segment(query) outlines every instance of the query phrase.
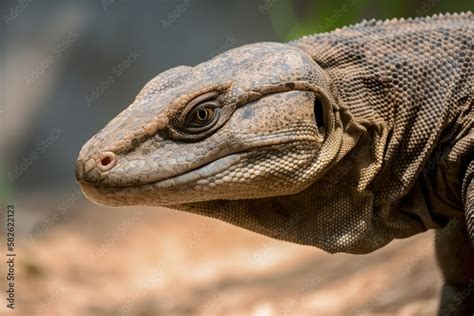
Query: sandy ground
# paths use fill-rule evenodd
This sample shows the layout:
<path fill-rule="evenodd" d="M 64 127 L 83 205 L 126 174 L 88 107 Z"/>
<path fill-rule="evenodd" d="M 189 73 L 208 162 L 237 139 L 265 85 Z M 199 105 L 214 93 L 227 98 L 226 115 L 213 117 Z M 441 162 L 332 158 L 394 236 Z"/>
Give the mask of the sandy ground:
<path fill-rule="evenodd" d="M 288 315 L 435 315 L 441 281 L 433 256 L 432 241 L 433 233 L 429 232 L 404 240 L 396 241 L 370 255 L 327 254 L 317 249 L 273 240 L 222 222 L 198 216 L 160 208 L 107 208 L 94 205 L 74 194 L 68 197 L 31 197 L 17 202 L 17 259 L 16 308 L 14 312 L 8 311 L 2 303 L 0 314 L 13 315 L 206 315 L 253 315 L 257 316 Z"/>

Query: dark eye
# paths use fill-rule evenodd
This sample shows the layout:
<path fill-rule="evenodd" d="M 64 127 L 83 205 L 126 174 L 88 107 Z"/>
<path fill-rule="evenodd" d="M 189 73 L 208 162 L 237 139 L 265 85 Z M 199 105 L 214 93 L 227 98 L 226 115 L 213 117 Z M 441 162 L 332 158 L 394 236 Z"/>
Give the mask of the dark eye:
<path fill-rule="evenodd" d="M 192 132 L 196 133 L 204 131 L 212 127 L 217 123 L 220 113 L 220 109 L 217 102 L 212 102 L 208 101 L 210 102 L 205 102 L 198 105 L 190 112 L 186 121 L 186 128 L 188 132 Z"/>
<path fill-rule="evenodd" d="M 198 109 L 194 115 L 193 119 L 193 123 L 197 124 L 198 125 L 204 124 L 204 125 L 209 123 L 212 119 L 214 115 L 214 108 L 212 107 L 203 107 L 199 109 Z"/>

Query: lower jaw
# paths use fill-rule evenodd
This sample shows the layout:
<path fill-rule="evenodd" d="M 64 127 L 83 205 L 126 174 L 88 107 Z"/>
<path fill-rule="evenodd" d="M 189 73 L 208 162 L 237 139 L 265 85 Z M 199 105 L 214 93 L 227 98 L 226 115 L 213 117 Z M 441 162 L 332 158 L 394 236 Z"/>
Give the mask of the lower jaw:
<path fill-rule="evenodd" d="M 253 151 L 244 152 L 233 154 L 223 157 L 199 168 L 171 178 L 152 183 L 134 186 L 102 186 L 86 183 L 80 183 L 81 189 L 85 196 L 94 203 L 109 206 L 130 206 L 135 205 L 166 206 L 206 201 L 210 200 L 209 195 L 206 197 L 206 191 L 195 191 L 193 188 L 196 182 L 201 179 L 205 179 L 220 173 L 238 163 Z M 245 199 L 260 198 L 277 195 L 286 195 L 281 192 L 268 192 L 257 194 L 246 193 Z M 227 196 L 233 189 L 229 188 L 226 190 L 218 190 L 221 194 L 215 194 L 213 199 L 237 199 L 234 194 Z M 313 143 L 314 139 L 309 141 Z"/>
<path fill-rule="evenodd" d="M 81 184 L 81 190 L 88 199 L 97 204 L 102 205 L 115 207 L 124 206 L 162 206 L 166 207 L 218 200 L 249 200 L 266 198 L 278 196 L 295 194 L 304 189 L 304 187 L 292 187 L 291 191 L 285 190 L 270 191 L 266 190 L 254 191 L 252 194 L 247 191 L 242 191 L 240 197 L 235 194 L 239 193 L 238 188 L 229 188 L 226 190 L 219 190 L 219 192 L 213 192 L 212 196 L 204 194 L 210 191 L 181 190 L 177 190 L 165 192 L 161 191 L 152 191 L 137 193 L 130 193 L 126 191 L 122 191 L 113 193 L 106 192 L 102 188 L 87 184 Z"/>
<path fill-rule="evenodd" d="M 116 207 L 119 206 L 136 206 L 140 205 L 147 206 L 166 206 L 175 205 L 178 203 L 190 203 L 200 199 L 193 195 L 187 194 L 185 190 L 173 189 L 160 189 L 141 191 L 131 190 L 137 188 L 127 187 L 122 188 L 100 187 L 81 183 L 80 186 L 83 193 L 89 200 L 97 204 Z"/>
<path fill-rule="evenodd" d="M 172 205 L 176 203 L 178 193 L 180 197 L 179 202 L 186 200 L 185 189 L 191 187 L 196 182 L 219 173 L 239 162 L 246 154 L 233 154 L 219 159 L 190 172 L 185 173 L 171 178 L 152 183 L 135 186 L 103 186 L 86 183 L 80 183 L 81 189 L 85 196 L 93 202 L 98 204 L 112 206 L 149 205 Z M 167 195 L 174 198 L 163 198 Z"/>

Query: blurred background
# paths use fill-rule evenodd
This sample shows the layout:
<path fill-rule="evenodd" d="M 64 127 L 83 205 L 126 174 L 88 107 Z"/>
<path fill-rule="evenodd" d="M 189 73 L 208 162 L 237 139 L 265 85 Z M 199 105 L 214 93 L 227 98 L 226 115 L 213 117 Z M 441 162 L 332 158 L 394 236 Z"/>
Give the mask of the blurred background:
<path fill-rule="evenodd" d="M 130 103 L 146 82 L 162 71 L 178 65 L 194 65 L 231 48 L 258 41 L 288 41 L 306 34 L 328 31 L 363 19 L 420 16 L 444 12 L 458 12 L 473 9 L 472 1 L 450 0 L 398 1 L 346 0 L 293 1 L 289 0 L 200 1 L 196 0 L 158 1 L 106 0 L 82 1 L 0 0 L 0 197 L 3 215 L 7 204 L 13 204 L 16 210 L 15 225 L 16 232 L 15 311 L 5 307 L 6 269 L 2 264 L 1 275 L 0 314 L 13 315 L 406 315 L 435 315 L 441 280 L 433 258 L 431 231 L 407 240 L 396 241 L 371 255 L 359 256 L 343 254 L 329 255 L 317 249 L 273 240 L 218 221 L 163 208 L 110 208 L 95 205 L 83 198 L 74 179 L 73 166 L 82 144 Z M 5 257 L 5 216 L 1 215 L 2 263 Z"/>

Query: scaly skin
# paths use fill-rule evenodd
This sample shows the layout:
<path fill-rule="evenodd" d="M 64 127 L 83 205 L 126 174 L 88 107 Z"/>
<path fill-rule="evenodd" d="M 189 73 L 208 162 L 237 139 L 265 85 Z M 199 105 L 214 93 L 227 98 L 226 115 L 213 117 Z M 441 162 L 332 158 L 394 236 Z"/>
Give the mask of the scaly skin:
<path fill-rule="evenodd" d="M 85 193 L 97 202 L 112 205 L 168 205 L 217 199 L 254 198 L 295 193 L 306 187 L 317 173 L 311 170 L 321 168 L 315 157 L 323 140 L 314 122 L 313 106 L 315 95 L 326 96 L 327 84 L 321 69 L 307 54 L 296 48 L 284 44 L 260 43 L 242 47 L 221 55 L 208 62 L 192 67 L 179 67 L 166 71 L 148 83 L 131 106 L 117 116 L 82 149 L 79 160 L 85 166 L 80 168 L 78 173 Z M 217 94 L 209 99 L 218 101 L 220 116 L 216 124 L 208 130 L 195 134 L 186 132 L 186 117 L 189 102 L 209 92 Z M 114 167 L 104 173 L 98 168 L 101 152 L 112 152 L 119 157 Z M 273 58 L 281 62 L 277 66 Z M 280 161 L 277 165 L 273 158 Z"/>
<path fill-rule="evenodd" d="M 469 244 L 469 236 L 474 239 L 474 194 L 472 158 L 474 150 L 472 41 L 474 30 L 471 12 L 405 20 L 371 21 L 326 33 L 303 38 L 287 44 L 257 43 L 233 49 L 194 67 L 178 66 L 157 76 L 146 85 L 131 105 L 83 146 L 76 165 L 76 176 L 86 197 L 98 203 L 108 205 L 164 205 L 221 219 L 275 238 L 317 246 L 331 252 L 367 253 L 381 247 L 395 238 L 404 238 L 431 228 L 447 227 L 437 240 L 438 256 L 446 281 L 440 313 L 451 312 L 449 307 L 471 283 L 474 253 Z M 474 313 L 474 290 L 453 309 L 452 314 Z M 449 220 L 461 221 L 462 225 L 448 226 Z"/>

